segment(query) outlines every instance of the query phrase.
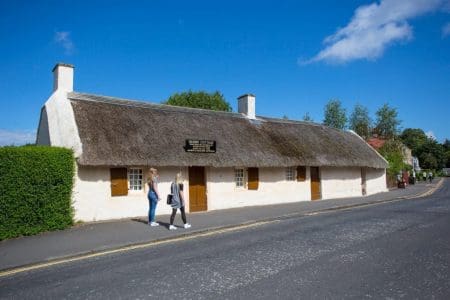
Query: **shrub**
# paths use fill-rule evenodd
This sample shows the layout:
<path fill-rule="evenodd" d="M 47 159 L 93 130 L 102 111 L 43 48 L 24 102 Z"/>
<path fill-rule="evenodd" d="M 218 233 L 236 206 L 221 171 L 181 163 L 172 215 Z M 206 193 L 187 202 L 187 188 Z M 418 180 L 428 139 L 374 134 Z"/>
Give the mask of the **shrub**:
<path fill-rule="evenodd" d="M 71 205 L 71 197 L 74 173 L 74 159 L 72 150 L 62 148 L 43 146 L 25 146 L 21 147 L 0 147 L 0 240 L 25 235 L 30 235 L 45 231 L 67 228 L 73 224 L 73 209 Z"/>
<path fill-rule="evenodd" d="M 379 149 L 379 153 L 388 161 L 389 165 L 387 169 L 387 182 L 389 186 L 396 186 L 396 175 L 400 173 L 403 170 L 407 170 L 409 167 L 404 163 L 404 159 L 402 149 L 402 145 L 399 141 L 395 140 L 389 140 Z"/>

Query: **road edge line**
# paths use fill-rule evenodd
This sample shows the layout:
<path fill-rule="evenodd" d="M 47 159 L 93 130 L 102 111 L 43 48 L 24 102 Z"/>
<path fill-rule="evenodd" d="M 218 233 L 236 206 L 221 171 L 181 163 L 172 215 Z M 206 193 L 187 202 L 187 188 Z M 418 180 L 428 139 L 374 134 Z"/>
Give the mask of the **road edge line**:
<path fill-rule="evenodd" d="M 28 264 L 0 270 L 0 278 L 25 272 L 77 261 L 118 253 L 122 252 L 150 247 L 174 242 L 188 240 L 196 238 L 234 231 L 268 224 L 297 217 L 305 217 L 343 210 L 350 210 L 354 208 L 360 208 L 400 201 L 420 198 L 434 194 L 443 184 L 444 180 L 442 177 L 439 182 L 435 186 L 424 192 L 410 196 L 404 197 L 398 197 L 385 200 L 370 202 L 327 208 L 315 211 L 308 212 L 287 214 L 275 217 L 257 220 L 252 220 L 242 223 L 230 225 L 213 227 L 202 230 L 188 232 L 181 235 L 144 242 L 128 244 L 104 250 L 94 250 L 74 255 L 63 256 L 58 258 L 46 260 L 38 263 Z"/>

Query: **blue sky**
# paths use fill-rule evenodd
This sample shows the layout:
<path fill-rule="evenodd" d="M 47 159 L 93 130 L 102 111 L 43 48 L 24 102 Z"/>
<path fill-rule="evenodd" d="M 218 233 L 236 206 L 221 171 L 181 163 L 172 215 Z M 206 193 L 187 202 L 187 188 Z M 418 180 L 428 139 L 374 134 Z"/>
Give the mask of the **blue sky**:
<path fill-rule="evenodd" d="M 39 119 L 40 109 L 52 91 L 52 69 L 57 61 L 75 64 L 75 91 L 157 102 L 164 100 L 173 93 L 188 90 L 221 91 L 236 112 L 236 98 L 245 93 L 256 94 L 256 110 L 258 115 L 301 119 L 307 111 L 316 122 L 323 121 L 323 108 L 330 99 L 340 99 L 349 114 L 357 102 L 367 106 L 372 116 L 385 103 L 398 109 L 403 128 L 420 128 L 431 133 L 440 141 L 450 137 L 450 0 L 316 1 L 40 1 L 0 1 L 0 145 L 33 141 Z"/>

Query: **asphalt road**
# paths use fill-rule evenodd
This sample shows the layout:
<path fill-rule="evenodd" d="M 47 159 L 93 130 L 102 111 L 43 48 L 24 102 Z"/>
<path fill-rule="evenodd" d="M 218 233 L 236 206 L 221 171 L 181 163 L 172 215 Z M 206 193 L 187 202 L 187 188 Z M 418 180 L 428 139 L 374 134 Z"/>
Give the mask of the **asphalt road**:
<path fill-rule="evenodd" d="M 148 298 L 167 299 L 246 299 L 251 298 L 274 299 L 338 299 L 342 298 L 435 299 L 450 299 L 450 183 L 448 179 L 440 190 L 430 197 L 325 213 L 317 215 L 280 220 L 269 224 L 135 250 L 59 265 L 0 278 L 0 298 L 28 299 L 144 299 Z"/>

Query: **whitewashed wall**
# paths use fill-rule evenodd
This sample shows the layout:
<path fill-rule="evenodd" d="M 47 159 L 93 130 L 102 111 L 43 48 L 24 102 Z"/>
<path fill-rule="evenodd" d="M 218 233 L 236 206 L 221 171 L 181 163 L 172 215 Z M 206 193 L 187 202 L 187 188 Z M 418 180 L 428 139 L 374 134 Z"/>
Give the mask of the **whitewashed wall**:
<path fill-rule="evenodd" d="M 73 197 L 73 203 L 75 210 L 75 220 L 90 221 L 94 221 L 125 218 L 143 216 L 147 216 L 149 205 L 147 197 L 148 189 L 146 184 L 143 191 L 129 191 L 128 196 L 111 196 L 110 177 L 110 168 L 106 167 L 102 168 L 96 167 L 83 167 L 79 166 L 75 183 Z M 162 200 L 158 204 L 156 211 L 157 215 L 167 214 L 171 213 L 171 207 L 165 203 L 167 195 L 170 191 L 170 184 L 173 180 L 177 172 L 182 171 L 183 176 L 187 177 L 187 169 L 183 168 L 163 168 L 158 170 L 160 177 L 159 189 Z M 148 173 L 148 167 L 142 167 L 144 174 L 144 182 Z M 188 208 L 189 206 L 188 193 L 186 191 L 186 202 Z M 187 180 L 184 186 L 188 186 Z"/>
<path fill-rule="evenodd" d="M 214 210 L 248 206 L 267 205 L 311 200 L 310 179 L 310 170 L 307 166 L 306 182 L 285 181 L 285 168 L 259 168 L 259 190 L 249 190 L 245 188 L 236 188 L 234 178 L 234 168 L 206 168 L 208 210 Z M 148 212 L 147 186 L 141 191 L 130 191 L 127 196 L 112 197 L 110 185 L 110 169 L 106 167 L 102 168 L 94 167 L 78 167 L 73 196 L 75 212 L 75 220 L 94 221 L 146 216 Z M 342 168 L 320 167 L 322 199 L 362 196 L 361 181 L 361 168 Z M 162 200 L 157 206 L 156 215 L 167 215 L 171 213 L 171 207 L 165 203 L 166 197 L 170 190 L 170 185 L 176 173 L 181 171 L 184 177 L 186 208 L 189 212 L 189 195 L 188 168 L 160 168 L 158 170 L 160 175 L 159 188 Z M 386 191 L 385 169 L 367 169 L 366 174 L 367 195 Z M 142 167 L 145 181 L 148 173 L 148 167 Z"/>
<path fill-rule="evenodd" d="M 56 90 L 45 103 L 45 110 L 42 110 L 42 113 L 37 136 L 37 144 L 44 145 L 48 145 L 65 147 L 73 150 L 75 157 L 80 157 L 82 150 L 82 146 L 77 127 L 72 107 L 70 102 L 67 97 L 67 91 Z"/>
<path fill-rule="evenodd" d="M 245 188 L 236 188 L 234 178 L 234 168 L 207 168 L 207 187 L 208 209 L 213 210 L 247 206 L 266 205 L 311 200 L 309 176 L 309 168 L 307 171 L 307 180 L 303 182 L 285 180 L 285 168 L 259 168 L 259 186 L 258 190 L 248 190 Z"/>
<path fill-rule="evenodd" d="M 374 193 L 384 192 L 388 191 L 386 181 L 386 173 L 385 169 L 381 169 L 367 168 L 366 171 L 366 179 L 367 195 L 376 194 Z"/>
<path fill-rule="evenodd" d="M 349 168 L 327 167 L 321 167 L 320 170 L 321 175 L 321 179 L 322 199 L 341 198 L 347 197 L 362 196 L 361 177 L 361 168 Z"/>

